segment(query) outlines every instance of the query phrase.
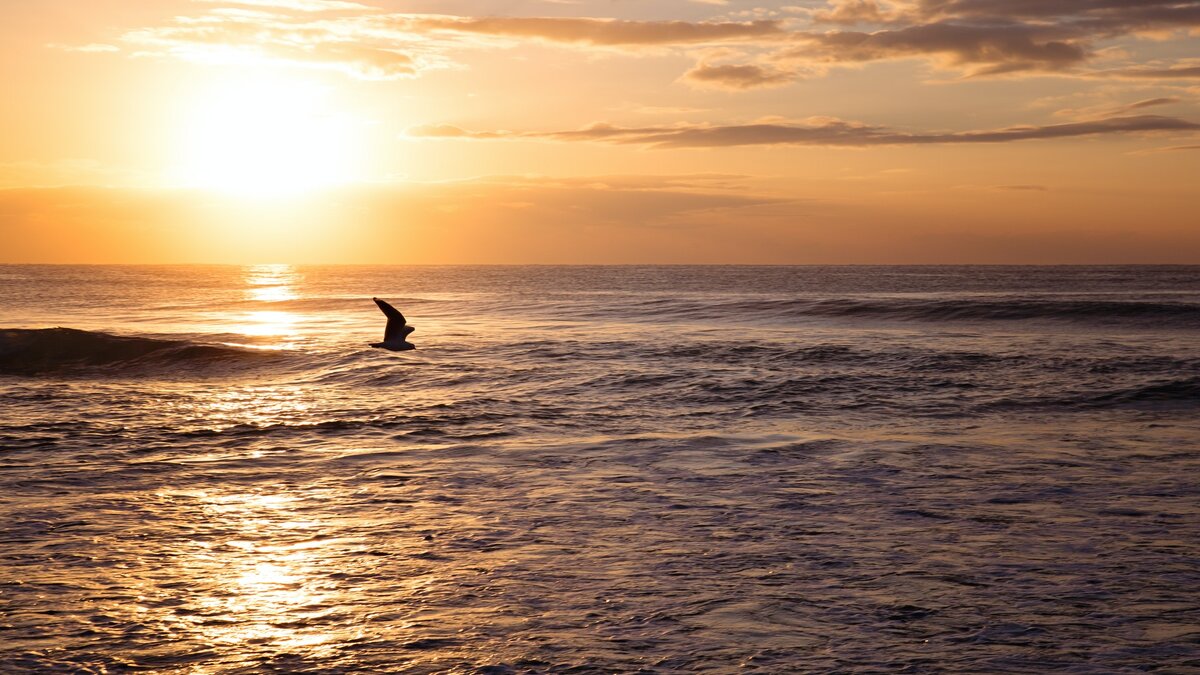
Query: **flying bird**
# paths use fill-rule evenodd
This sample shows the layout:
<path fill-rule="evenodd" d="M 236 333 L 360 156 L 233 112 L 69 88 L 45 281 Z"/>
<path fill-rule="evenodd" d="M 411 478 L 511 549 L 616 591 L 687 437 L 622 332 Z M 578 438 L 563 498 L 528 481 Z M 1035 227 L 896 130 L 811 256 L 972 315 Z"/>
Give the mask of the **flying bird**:
<path fill-rule="evenodd" d="M 415 349 L 414 345 L 406 341 L 406 337 L 416 329 L 407 325 L 405 317 L 390 304 L 378 298 L 372 298 L 387 318 L 383 342 L 370 343 L 370 347 L 386 349 L 393 351 L 402 351 Z"/>

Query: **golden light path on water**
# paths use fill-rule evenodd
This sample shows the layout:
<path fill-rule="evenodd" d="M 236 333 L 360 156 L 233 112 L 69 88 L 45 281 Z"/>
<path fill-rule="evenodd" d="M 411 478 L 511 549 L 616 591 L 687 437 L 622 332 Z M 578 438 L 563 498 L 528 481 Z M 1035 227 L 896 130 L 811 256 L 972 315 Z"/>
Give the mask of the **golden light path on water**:
<path fill-rule="evenodd" d="M 340 637 L 326 629 L 304 628 L 299 618 L 315 616 L 330 600 L 331 590 L 315 586 L 314 566 L 330 540 L 307 537 L 320 529 L 320 521 L 299 517 L 293 510 L 298 496 L 287 492 L 214 494 L 200 491 L 193 496 L 202 505 L 196 520 L 221 531 L 221 537 L 188 541 L 189 554 L 174 570 L 200 590 L 190 599 L 194 614 L 172 614 L 180 632 L 201 635 L 208 644 L 238 648 L 254 645 L 287 651 L 301 648 L 319 658 L 322 645 Z M 212 419 L 240 419 L 243 423 L 270 424 L 301 415 L 312 406 L 291 392 L 269 387 L 237 388 L 214 392 L 200 417 Z M 298 299 L 294 284 L 303 279 L 289 264 L 253 265 L 244 269 L 245 297 L 253 302 L 274 303 Z M 238 317 L 234 331 L 247 336 L 279 339 L 261 347 L 285 350 L 296 336 L 299 317 L 287 311 L 255 310 Z M 196 616 L 223 617 L 224 621 L 195 621 Z M 252 459 L 262 458 L 264 452 L 254 451 L 247 456 Z M 199 666 L 193 673 L 216 672 Z"/>
<path fill-rule="evenodd" d="M 275 302 L 293 300 L 299 297 L 294 286 L 304 279 L 291 265 L 283 264 L 268 264 L 248 266 L 245 272 L 245 282 L 248 286 L 247 295 L 249 299 L 265 302 Z"/>
<path fill-rule="evenodd" d="M 333 589 L 317 586 L 315 569 L 329 541 L 310 537 L 322 527 L 319 521 L 300 517 L 291 509 L 298 497 L 291 494 L 260 494 L 250 493 L 215 495 L 202 493 L 198 496 L 203 505 L 197 519 L 221 529 L 223 536 L 215 539 L 192 541 L 192 552 L 176 570 L 191 577 L 199 591 L 191 600 L 195 615 L 225 617 L 227 621 L 192 622 L 187 616 L 177 618 L 185 632 L 198 632 L 209 644 L 241 646 L 251 644 L 285 650 L 303 648 L 312 652 L 324 643 L 343 637 L 324 629 L 305 628 L 305 619 L 317 618 L 332 599 Z"/>
<path fill-rule="evenodd" d="M 263 655 L 303 653 L 306 661 L 333 658 L 338 650 L 365 638 L 369 632 L 351 622 L 337 620 L 361 589 L 349 584 L 345 556 L 370 544 L 364 536 L 330 536 L 327 532 L 354 533 L 371 524 L 354 516 L 334 515 L 314 504 L 353 501 L 345 489 L 289 482 L 272 491 L 164 490 L 157 496 L 167 502 L 191 504 L 185 529 L 198 535 L 183 542 L 175 563 L 147 594 L 161 593 L 161 586 L 188 588 L 187 600 L 168 601 L 151 620 L 170 634 L 206 643 L 222 656 L 217 661 L 176 671 L 197 675 L 226 672 L 229 667 L 252 667 Z M 258 340 L 237 346 L 271 350 L 293 350 L 301 337 L 305 316 L 276 306 L 301 298 L 296 287 L 305 279 L 291 264 L 265 264 L 242 268 L 243 299 L 272 309 L 254 309 L 227 315 L 226 330 Z M 209 421 L 203 428 L 216 433 L 234 424 L 264 427 L 300 422 L 327 401 L 301 387 L 283 384 L 246 384 L 216 390 L 202 401 L 195 401 L 194 418 Z M 224 464 L 237 458 L 252 465 L 285 452 L 286 448 L 249 446 L 194 455 L 183 463 L 199 466 Z M 138 610 L 147 614 L 156 611 L 144 606 Z"/>
<path fill-rule="evenodd" d="M 283 264 L 250 265 L 244 270 L 245 295 L 247 300 L 264 303 L 278 303 L 299 299 L 295 286 L 304 279 L 291 265 Z M 251 311 L 242 315 L 234 328 L 235 332 L 254 338 L 275 338 L 265 345 L 257 345 L 261 348 L 282 349 L 292 348 L 299 334 L 301 317 L 293 312 L 272 309 Z"/>
<path fill-rule="evenodd" d="M 341 553 L 348 540 L 323 537 L 327 526 L 320 519 L 299 515 L 296 506 L 308 496 L 303 485 L 276 492 L 165 491 L 159 496 L 173 502 L 183 497 L 198 506 L 189 529 L 214 535 L 188 540 L 178 562 L 168 573 L 177 577 L 177 584 L 190 589 L 186 612 L 175 607 L 159 618 L 173 634 L 197 636 L 218 650 L 286 653 L 302 649 L 310 658 L 322 658 L 335 646 L 356 638 L 352 631 L 333 631 L 321 618 L 341 602 L 342 590 L 322 579 L 334 563 L 325 557 Z M 316 403 L 293 386 L 249 386 L 214 391 L 195 414 L 198 418 L 218 421 L 235 420 L 242 424 L 269 425 L 302 418 Z M 251 345 L 261 349 L 290 349 L 298 336 L 301 317 L 292 311 L 254 310 L 231 316 L 233 332 L 250 337 L 271 339 L 267 344 Z M 243 269 L 244 298 L 255 303 L 280 303 L 299 299 L 296 287 L 304 278 L 292 266 L 284 264 L 252 265 Z M 193 457 L 195 464 L 226 461 L 230 454 L 219 452 Z M 199 675 L 221 672 L 229 663 L 213 667 L 202 665 L 185 671 Z M 239 453 L 249 461 L 261 459 L 269 452 L 257 450 Z"/>

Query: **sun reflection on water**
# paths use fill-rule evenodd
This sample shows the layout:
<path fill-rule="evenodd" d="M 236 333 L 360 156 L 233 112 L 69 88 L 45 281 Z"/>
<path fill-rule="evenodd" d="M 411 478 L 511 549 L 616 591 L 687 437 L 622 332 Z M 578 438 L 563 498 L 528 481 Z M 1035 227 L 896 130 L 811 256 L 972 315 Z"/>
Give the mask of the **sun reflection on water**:
<path fill-rule="evenodd" d="M 299 387 L 255 386 L 215 392 L 209 400 L 198 406 L 198 414 L 205 419 L 219 421 L 218 428 L 230 423 L 259 425 L 264 426 L 299 420 L 317 404 Z"/>
<path fill-rule="evenodd" d="M 248 265 L 244 272 L 244 280 L 248 288 L 246 292 L 248 299 L 267 302 L 272 302 L 296 299 L 298 295 L 294 292 L 294 286 L 301 281 L 303 277 L 292 265 L 284 264 Z"/>
<path fill-rule="evenodd" d="M 253 302 L 274 303 L 296 300 L 300 297 L 295 288 L 304 277 L 292 266 L 287 264 L 248 265 L 243 272 L 246 299 Z M 275 338 L 269 348 L 285 349 L 292 347 L 292 342 L 299 337 L 300 316 L 292 312 L 276 309 L 250 311 L 239 317 L 235 332 L 252 338 Z"/>
<path fill-rule="evenodd" d="M 305 499 L 298 495 L 250 493 L 215 494 L 197 493 L 201 516 L 198 520 L 212 536 L 208 539 L 191 541 L 190 552 L 176 572 L 189 582 L 188 612 L 175 612 L 173 619 L 186 632 L 198 634 L 209 644 L 265 649 L 275 653 L 301 649 L 313 657 L 348 637 L 331 631 L 322 619 L 339 601 L 337 589 L 323 582 L 342 541 L 317 537 L 322 524 L 298 514 Z"/>
<path fill-rule="evenodd" d="M 279 302 L 293 300 L 298 298 L 292 288 L 287 286 L 267 286 L 269 287 L 252 288 L 247 290 L 250 299 L 255 301 L 268 302 Z"/>
<path fill-rule="evenodd" d="M 292 313 L 276 311 L 257 311 L 246 314 L 244 318 L 245 323 L 240 326 L 239 332 L 247 336 L 260 337 L 293 337 L 297 334 L 296 325 L 300 319 Z"/>

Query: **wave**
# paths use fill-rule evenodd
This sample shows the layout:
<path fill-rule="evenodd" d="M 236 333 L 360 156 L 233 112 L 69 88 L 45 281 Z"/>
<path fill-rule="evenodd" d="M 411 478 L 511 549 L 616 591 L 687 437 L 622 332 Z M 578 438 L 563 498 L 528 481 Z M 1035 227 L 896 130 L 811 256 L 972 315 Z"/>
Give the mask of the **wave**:
<path fill-rule="evenodd" d="M 189 341 L 113 335 L 106 333 L 59 327 L 44 329 L 0 329 L 0 374 L 29 375 L 86 371 L 90 373 L 138 371 L 168 369 L 186 369 L 190 371 L 234 365 L 250 365 L 280 358 L 278 353 L 197 343 Z"/>
<path fill-rule="evenodd" d="M 1121 390 L 1110 391 L 1084 398 L 1080 403 L 1088 407 L 1121 406 L 1143 404 L 1200 404 L 1200 377 L 1192 377 L 1158 382 Z"/>
<path fill-rule="evenodd" d="M 1200 325 L 1200 305 L 1187 303 L 1104 300 L 1011 298 L 1001 299 L 893 300 L 881 302 L 849 300 L 821 300 L 816 312 L 844 316 L 877 316 L 889 318 L 940 321 L 1002 320 L 1050 320 L 1119 323 L 1134 320 L 1166 321 L 1178 325 Z"/>
<path fill-rule="evenodd" d="M 1022 400 L 1008 399 L 999 401 L 984 407 L 994 409 L 1028 409 L 1032 408 L 1086 410 L 1117 408 L 1151 408 L 1183 406 L 1188 408 L 1200 405 L 1200 376 L 1139 384 L 1127 387 L 1098 392 L 1083 392 L 1063 397 L 1036 397 Z"/>
<path fill-rule="evenodd" d="M 1157 328 L 1200 328 L 1200 303 L 1125 299 L 1079 299 L 1015 297 L 1003 298 L 874 298 L 749 298 L 709 301 L 691 298 L 685 300 L 656 298 L 628 303 L 618 310 L 619 314 L 635 320 L 658 319 L 719 321 L 723 326 L 742 320 L 753 321 L 822 318 L 867 319 L 930 322 L 1011 321 L 1051 321 L 1129 325 L 1151 325 Z M 611 307 L 596 313 L 597 317 L 612 318 Z"/>

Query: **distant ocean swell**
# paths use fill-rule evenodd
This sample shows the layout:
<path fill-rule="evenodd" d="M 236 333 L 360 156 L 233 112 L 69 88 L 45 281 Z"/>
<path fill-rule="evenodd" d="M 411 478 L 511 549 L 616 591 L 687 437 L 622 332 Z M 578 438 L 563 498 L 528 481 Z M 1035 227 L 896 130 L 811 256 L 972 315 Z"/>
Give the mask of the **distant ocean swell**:
<path fill-rule="evenodd" d="M 982 321 L 1046 321 L 1177 328 L 1200 328 L 1200 304 L 1188 302 L 1169 302 L 1133 300 L 1037 299 L 1019 298 L 942 299 L 880 298 L 767 299 L 762 298 L 710 301 L 699 301 L 687 298 L 667 298 L 632 301 L 616 310 L 616 316 L 642 320 L 711 321 L 725 325 L 736 319 L 751 321 L 801 319 L 808 317 L 927 322 Z M 591 312 L 585 308 L 579 311 L 586 318 L 614 317 L 613 308 L 607 307 Z"/>
<path fill-rule="evenodd" d="M 393 298 L 395 304 L 420 313 L 453 315 L 461 311 L 490 316 L 550 316 L 556 319 L 703 322 L 732 327 L 739 321 L 748 322 L 803 320 L 807 318 L 923 322 L 1038 321 L 1168 328 L 1200 328 L 1200 301 L 1152 299 L 1113 299 L 1008 297 L 944 298 L 885 297 L 823 298 L 745 298 L 682 296 L 639 298 L 617 301 L 609 294 L 591 298 L 585 295 L 548 293 L 534 298 L 490 297 L 485 293 L 468 300 L 461 298 Z M 359 301 L 367 312 L 372 308 L 365 298 L 339 297 L 292 298 L 266 302 L 242 300 L 232 306 L 307 311 L 341 311 Z"/>

